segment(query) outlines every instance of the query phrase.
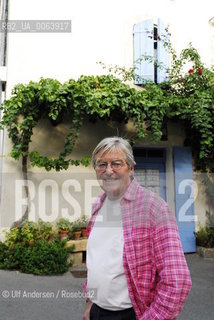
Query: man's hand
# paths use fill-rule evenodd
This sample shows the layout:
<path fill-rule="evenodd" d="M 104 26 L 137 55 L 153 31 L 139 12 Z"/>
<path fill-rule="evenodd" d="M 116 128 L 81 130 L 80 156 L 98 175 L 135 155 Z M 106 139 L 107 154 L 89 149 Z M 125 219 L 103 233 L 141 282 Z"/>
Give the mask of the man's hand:
<path fill-rule="evenodd" d="M 88 299 L 87 303 L 86 301 L 86 305 L 83 315 L 82 320 L 90 320 L 90 312 L 92 305 L 93 304 L 91 300 Z"/>

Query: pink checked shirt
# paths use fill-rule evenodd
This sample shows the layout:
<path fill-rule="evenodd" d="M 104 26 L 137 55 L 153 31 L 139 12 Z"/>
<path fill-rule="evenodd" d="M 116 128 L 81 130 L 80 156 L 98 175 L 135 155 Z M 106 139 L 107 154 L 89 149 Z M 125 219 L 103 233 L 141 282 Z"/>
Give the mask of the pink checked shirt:
<path fill-rule="evenodd" d="M 120 201 L 121 207 L 124 238 L 123 263 L 128 285 L 129 294 L 138 320 L 157 320 L 175 319 L 180 312 L 183 306 L 191 287 L 191 282 L 190 273 L 183 252 L 177 227 L 175 217 L 164 200 L 163 200 L 152 192 L 140 186 L 134 178 Z M 106 195 L 102 194 L 96 201 L 93 206 L 92 215 L 88 225 L 88 231 L 89 235 L 94 224 L 98 211 L 101 207 Z"/>

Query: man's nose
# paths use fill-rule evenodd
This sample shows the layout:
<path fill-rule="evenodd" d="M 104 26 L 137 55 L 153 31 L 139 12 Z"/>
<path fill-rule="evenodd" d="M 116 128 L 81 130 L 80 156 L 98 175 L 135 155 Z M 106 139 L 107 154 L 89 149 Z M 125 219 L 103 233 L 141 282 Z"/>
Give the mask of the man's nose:
<path fill-rule="evenodd" d="M 107 173 L 112 173 L 113 171 L 111 164 L 112 163 L 107 163 L 106 172 Z"/>

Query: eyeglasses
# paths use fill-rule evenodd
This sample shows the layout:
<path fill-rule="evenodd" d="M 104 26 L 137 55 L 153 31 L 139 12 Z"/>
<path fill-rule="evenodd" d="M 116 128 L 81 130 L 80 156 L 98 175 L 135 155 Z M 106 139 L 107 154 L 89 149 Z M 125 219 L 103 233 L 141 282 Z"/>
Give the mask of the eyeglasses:
<path fill-rule="evenodd" d="M 100 162 L 96 163 L 95 168 L 96 169 L 100 171 L 105 171 L 107 168 L 109 164 L 111 168 L 111 169 L 115 171 L 117 171 L 121 169 L 122 167 L 126 165 L 127 164 L 120 161 L 113 161 L 109 163 L 105 162 Z"/>

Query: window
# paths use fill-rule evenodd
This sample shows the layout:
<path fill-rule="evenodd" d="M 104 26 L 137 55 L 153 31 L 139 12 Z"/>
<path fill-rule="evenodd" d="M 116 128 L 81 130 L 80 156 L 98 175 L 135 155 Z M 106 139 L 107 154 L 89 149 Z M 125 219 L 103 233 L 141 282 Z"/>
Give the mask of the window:
<path fill-rule="evenodd" d="M 140 22 L 134 25 L 134 63 L 136 68 L 135 71 L 135 84 L 143 84 L 147 79 L 156 83 L 160 83 L 167 80 L 168 76 L 169 60 L 169 48 L 167 45 L 169 42 L 169 33 L 162 20 L 158 19 L 157 24 L 151 19 Z"/>
<path fill-rule="evenodd" d="M 146 148 L 135 146 L 133 148 L 133 153 L 135 158 L 140 158 L 144 160 L 144 162 L 149 162 L 152 160 L 153 162 L 155 158 L 157 162 L 161 162 L 165 163 L 166 153 L 164 148 Z"/>
<path fill-rule="evenodd" d="M 136 163 L 135 169 L 134 171 L 134 175 L 140 185 L 149 189 L 161 196 L 166 201 L 166 180 L 165 165 L 166 153 L 165 149 L 161 148 L 145 148 L 134 146 L 133 151 Z"/>

